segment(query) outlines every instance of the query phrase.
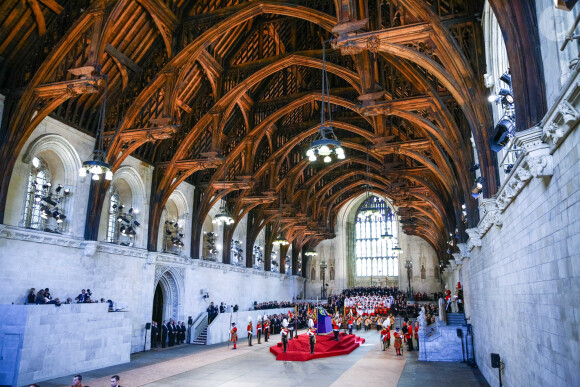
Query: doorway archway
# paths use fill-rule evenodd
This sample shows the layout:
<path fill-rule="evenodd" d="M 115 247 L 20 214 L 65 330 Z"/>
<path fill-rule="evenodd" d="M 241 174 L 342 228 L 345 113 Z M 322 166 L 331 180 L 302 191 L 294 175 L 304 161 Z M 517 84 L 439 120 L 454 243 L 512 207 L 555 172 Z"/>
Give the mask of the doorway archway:
<path fill-rule="evenodd" d="M 164 297 L 162 287 L 160 283 L 158 282 L 154 292 L 154 296 L 152 314 L 152 321 L 156 321 L 159 327 L 163 321 Z"/>
<path fill-rule="evenodd" d="M 171 318 L 177 321 L 182 318 L 182 314 L 180 310 L 181 305 L 180 301 L 181 297 L 181 290 L 183 286 L 183 269 L 179 268 L 157 266 L 156 275 L 152 314 L 154 321 L 162 322 Z M 160 320 L 155 320 L 156 317 Z"/>

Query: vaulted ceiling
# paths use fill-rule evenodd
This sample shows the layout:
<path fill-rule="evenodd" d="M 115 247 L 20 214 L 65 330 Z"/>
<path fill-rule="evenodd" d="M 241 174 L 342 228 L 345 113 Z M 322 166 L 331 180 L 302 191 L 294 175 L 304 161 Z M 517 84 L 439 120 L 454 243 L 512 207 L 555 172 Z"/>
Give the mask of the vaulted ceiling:
<path fill-rule="evenodd" d="M 482 83 L 484 65 L 480 22 L 483 0 L 196 0 L 77 0 L 4 0 L 0 5 L 0 88 L 7 97 L 2 132 L 2 168 L 11 172 L 15 158 L 38 123 L 48 115 L 95 136 L 105 83 L 107 88 L 105 134 L 108 161 L 117 169 L 130 154 L 155 166 L 150 213 L 149 248 L 155 250 L 161 212 L 172 191 L 184 180 L 196 185 L 192 255 L 204 220 L 211 207 L 224 197 L 237 222 L 247 214 L 256 233 L 265 226 L 273 236 L 280 230 L 299 248 L 333 237 L 336 215 L 345 203 L 365 191 L 368 152 L 372 191 L 388 196 L 398 206 L 405 233 L 425 238 L 444 259 L 449 232 L 462 227 L 461 203 L 475 207 L 469 196 L 474 176 L 468 167 L 480 163 L 488 194 L 495 191 L 495 172 L 487 141 L 492 122 Z M 320 124 L 322 45 L 326 45 L 334 130 L 346 151 L 346 159 L 336 163 L 308 162 L 305 153 Z M 85 237 L 95 240 L 107 183 L 93 183 Z M 479 160 L 473 160 L 472 134 L 478 149 Z M 1 189 L 7 186 L 11 173 L 3 175 Z"/>

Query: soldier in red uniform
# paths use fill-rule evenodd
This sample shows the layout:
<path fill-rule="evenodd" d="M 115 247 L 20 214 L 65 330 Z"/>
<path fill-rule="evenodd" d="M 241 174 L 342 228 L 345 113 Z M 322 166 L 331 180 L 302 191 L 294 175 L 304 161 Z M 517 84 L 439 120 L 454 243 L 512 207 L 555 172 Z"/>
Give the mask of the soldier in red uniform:
<path fill-rule="evenodd" d="M 382 326 L 384 327 L 383 328 L 380 333 L 381 342 L 382 346 L 382 350 L 384 351 L 388 348 L 388 344 L 387 337 L 389 334 L 388 326 L 386 324 Z"/>
<path fill-rule="evenodd" d="M 413 326 L 411 322 L 409 322 L 407 326 L 406 339 L 407 339 L 408 349 L 409 351 L 413 351 Z"/>
<path fill-rule="evenodd" d="M 334 319 L 333 317 L 332 322 L 333 329 L 335 341 L 339 341 L 339 326 L 335 317 Z"/>
<path fill-rule="evenodd" d="M 261 316 L 258 316 L 257 319 L 257 325 L 256 327 L 258 344 L 261 344 L 261 339 L 262 327 Z"/>
<path fill-rule="evenodd" d="M 252 340 L 253 330 L 253 326 L 251 317 L 248 317 L 247 333 L 248 341 L 248 345 L 251 346 L 252 346 Z"/>
<path fill-rule="evenodd" d="M 352 316 L 352 314 L 349 318 L 348 323 L 348 327 L 349 335 L 352 335 L 352 331 L 354 322 L 354 320 Z"/>
<path fill-rule="evenodd" d="M 234 342 L 233 343 L 233 348 L 231 349 L 236 349 L 237 337 L 237 328 L 235 323 L 232 323 L 232 327 L 230 331 L 230 341 Z"/>
<path fill-rule="evenodd" d="M 402 355 L 401 351 L 402 343 L 402 336 L 400 332 L 399 333 L 399 328 L 396 328 L 396 330 L 394 334 L 395 341 L 394 346 L 396 350 L 396 356 L 398 356 Z"/>
<path fill-rule="evenodd" d="M 417 321 L 415 322 L 414 331 L 414 337 L 416 341 L 417 346 L 417 350 L 419 350 L 419 338 L 418 334 L 419 328 L 419 322 Z"/>
<path fill-rule="evenodd" d="M 288 328 L 288 322 L 285 318 L 282 322 L 281 337 L 283 345 L 284 351 L 285 354 L 287 352 L 287 348 L 289 337 L 290 331 Z"/>
<path fill-rule="evenodd" d="M 268 342 L 270 330 L 270 323 L 268 317 L 267 319 L 267 315 L 264 315 L 263 329 L 264 333 L 264 341 L 267 342 Z"/>

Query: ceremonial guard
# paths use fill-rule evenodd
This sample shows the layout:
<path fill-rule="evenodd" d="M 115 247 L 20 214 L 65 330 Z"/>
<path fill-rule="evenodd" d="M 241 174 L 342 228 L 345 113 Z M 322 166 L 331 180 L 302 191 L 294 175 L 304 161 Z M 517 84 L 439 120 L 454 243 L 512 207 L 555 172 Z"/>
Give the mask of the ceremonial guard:
<path fill-rule="evenodd" d="M 314 352 L 316 340 L 316 328 L 314 328 L 314 323 L 312 319 L 308 319 L 308 325 L 309 327 L 307 331 L 307 335 L 309 336 L 310 349 L 310 353 L 313 354 Z"/>
<path fill-rule="evenodd" d="M 252 318 L 250 317 L 248 317 L 247 333 L 248 337 L 248 345 L 251 346 L 252 346 L 252 341 L 253 329 Z"/>
<path fill-rule="evenodd" d="M 230 341 L 234 342 L 233 343 L 233 348 L 231 349 L 236 349 L 236 345 L 238 337 L 237 336 L 237 328 L 235 322 L 231 324 L 233 325 L 232 326 L 230 332 Z"/>
<path fill-rule="evenodd" d="M 264 341 L 267 342 L 268 342 L 270 330 L 270 322 L 266 314 L 265 316 L 264 314 L 263 321 Z"/>
<path fill-rule="evenodd" d="M 283 345 L 284 351 L 285 354 L 287 351 L 287 347 L 289 338 L 288 337 L 290 333 L 290 331 L 288 328 L 288 322 L 285 318 L 282 322 L 281 337 Z"/>
<path fill-rule="evenodd" d="M 354 322 L 352 315 L 349 318 L 348 322 L 348 326 L 349 334 L 352 335 L 352 331 Z"/>
<path fill-rule="evenodd" d="M 381 350 L 385 351 L 389 346 L 390 336 L 388 325 L 384 324 L 386 325 L 383 325 L 383 328 L 380 333 L 382 347 L 383 349 Z"/>
<path fill-rule="evenodd" d="M 258 316 L 257 319 L 257 328 L 256 326 L 257 332 L 257 336 L 258 344 L 261 344 L 262 323 L 261 320 L 262 320 L 261 316 Z"/>
<path fill-rule="evenodd" d="M 401 333 L 398 331 L 401 329 L 397 328 L 394 334 L 395 340 L 394 346 L 396 350 L 396 356 L 398 356 L 402 355 L 401 350 L 402 344 L 402 340 Z"/>
<path fill-rule="evenodd" d="M 334 335 L 335 341 L 339 341 L 339 326 L 336 320 L 336 317 L 332 319 L 332 323 Z"/>
<path fill-rule="evenodd" d="M 413 351 L 413 327 L 412 322 L 409 322 L 407 326 L 406 339 L 407 339 L 408 349 L 409 351 Z"/>
<path fill-rule="evenodd" d="M 290 333 L 289 336 L 289 340 L 293 340 L 294 324 L 294 318 L 290 312 L 288 322 L 288 328 Z"/>
<path fill-rule="evenodd" d="M 419 329 L 419 321 L 415 321 L 414 332 L 414 337 L 416 341 L 417 345 L 417 350 L 419 350 L 419 337 L 418 333 Z"/>

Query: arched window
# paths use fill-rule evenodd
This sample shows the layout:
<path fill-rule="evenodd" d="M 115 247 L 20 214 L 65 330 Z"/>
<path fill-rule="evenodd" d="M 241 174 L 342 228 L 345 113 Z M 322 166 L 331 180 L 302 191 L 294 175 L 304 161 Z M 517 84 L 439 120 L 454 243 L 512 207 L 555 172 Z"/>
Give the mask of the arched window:
<path fill-rule="evenodd" d="M 114 185 L 111 185 L 110 194 L 109 210 L 107 224 L 107 231 L 106 242 L 117 243 L 118 239 L 118 224 L 117 219 L 119 212 L 119 208 L 120 202 L 119 197 L 119 193 L 117 189 Z"/>
<path fill-rule="evenodd" d="M 40 157 L 34 157 L 31 162 L 31 169 L 28 182 L 27 194 L 24 211 L 23 220 L 24 227 L 29 228 L 44 230 L 46 223 L 46 219 L 41 216 L 42 198 L 46 197 L 50 189 L 50 173 L 46 164 Z"/>
<path fill-rule="evenodd" d="M 356 244 L 355 248 L 356 260 L 356 276 L 360 277 L 377 276 L 387 276 L 391 277 L 398 276 L 398 257 L 393 253 L 394 241 L 398 236 L 398 233 L 394 211 L 385 201 L 375 196 L 371 196 L 363 203 L 357 212 L 355 227 L 355 238 Z M 393 235 L 390 239 L 385 239 L 381 237 L 385 234 Z"/>

